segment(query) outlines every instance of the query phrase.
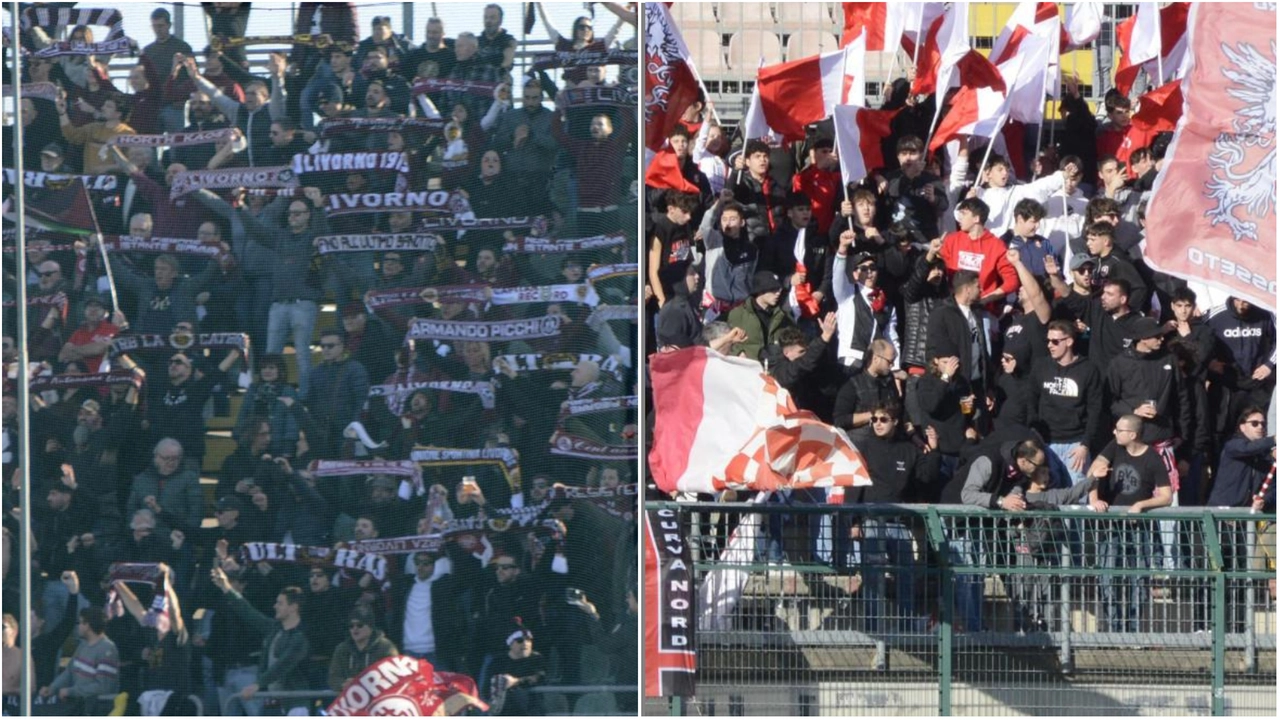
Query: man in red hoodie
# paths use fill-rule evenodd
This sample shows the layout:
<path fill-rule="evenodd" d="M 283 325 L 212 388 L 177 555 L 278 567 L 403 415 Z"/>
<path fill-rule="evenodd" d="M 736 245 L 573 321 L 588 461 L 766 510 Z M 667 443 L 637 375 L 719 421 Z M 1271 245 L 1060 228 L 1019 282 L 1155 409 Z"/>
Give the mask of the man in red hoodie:
<path fill-rule="evenodd" d="M 968 270 L 978 273 L 980 296 L 977 303 L 990 308 L 1018 290 L 1020 285 L 1016 270 L 1006 258 L 1007 247 L 999 238 L 984 227 L 989 215 L 989 208 L 981 199 L 969 198 L 959 203 L 956 215 L 959 231 L 948 234 L 943 239 L 941 254 L 949 276 L 960 270 Z"/>

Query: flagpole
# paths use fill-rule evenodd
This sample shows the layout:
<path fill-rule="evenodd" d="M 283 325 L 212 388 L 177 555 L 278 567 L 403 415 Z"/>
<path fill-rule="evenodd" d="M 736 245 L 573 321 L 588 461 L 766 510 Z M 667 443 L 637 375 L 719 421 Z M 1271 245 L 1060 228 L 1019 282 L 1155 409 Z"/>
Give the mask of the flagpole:
<path fill-rule="evenodd" d="M 981 164 L 976 177 L 976 182 L 981 183 L 983 175 L 993 149 L 996 137 L 999 135 L 1007 121 L 1008 117 L 1007 110 L 1002 116 L 991 136 Z"/>
<path fill-rule="evenodd" d="M 1164 50 L 1162 43 L 1160 49 L 1157 54 L 1157 80 L 1154 87 L 1158 87 L 1164 84 L 1163 75 L 1163 68 L 1162 57 Z M 1156 8 L 1157 32 L 1161 32 L 1162 28 L 1159 21 L 1159 2 L 1153 3 Z"/>
<path fill-rule="evenodd" d="M 13 132 L 13 149 L 16 179 L 12 198 L 16 223 L 15 273 L 17 278 L 16 291 L 18 366 L 16 387 L 19 418 L 18 449 L 21 474 L 19 532 L 18 538 L 20 603 L 19 642 L 20 648 L 19 715 L 31 717 L 32 711 L 32 646 L 33 636 L 31 624 L 32 558 L 30 543 L 32 524 L 32 512 L 30 426 L 31 418 L 27 292 L 27 266 L 25 226 L 25 192 L 24 129 L 20 115 L 22 104 L 20 4 L 15 0 L 10 3 L 12 39 L 11 45 L 12 55 L 11 64 L 16 116 Z"/>

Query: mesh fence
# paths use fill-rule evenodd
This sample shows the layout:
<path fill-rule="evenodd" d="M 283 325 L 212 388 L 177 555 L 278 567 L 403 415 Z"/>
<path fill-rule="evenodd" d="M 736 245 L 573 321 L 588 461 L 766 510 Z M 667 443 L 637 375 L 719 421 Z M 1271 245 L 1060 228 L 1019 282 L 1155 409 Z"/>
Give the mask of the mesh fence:
<path fill-rule="evenodd" d="M 1266 715 L 1274 713 L 1275 658 L 1274 537 L 1269 524 L 1241 511 L 1159 512 L 1140 515 L 1078 511 L 993 513 L 954 506 L 864 506 L 836 511 L 817 505 L 676 505 L 687 519 L 698 582 L 698 692 L 683 710 L 710 715 L 1125 715 Z M 662 715 L 672 708 L 651 702 L 645 712 Z"/>

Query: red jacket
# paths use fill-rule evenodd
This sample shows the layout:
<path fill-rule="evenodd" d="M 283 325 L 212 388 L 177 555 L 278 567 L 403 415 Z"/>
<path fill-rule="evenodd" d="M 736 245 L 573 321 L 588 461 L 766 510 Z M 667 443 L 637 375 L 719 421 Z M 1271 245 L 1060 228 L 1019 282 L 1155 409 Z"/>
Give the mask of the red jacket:
<path fill-rule="evenodd" d="M 810 199 L 813 211 L 813 217 L 817 224 L 819 231 L 824 237 L 828 232 L 841 202 L 841 177 L 839 172 L 821 170 L 815 165 L 811 164 L 794 177 L 792 191 L 804 192 Z"/>
<path fill-rule="evenodd" d="M 980 281 L 980 295 L 985 296 L 1000 289 L 1007 295 L 1017 291 L 1021 285 L 1016 270 L 1006 257 L 1007 247 L 1000 239 L 988 230 L 984 230 L 984 234 L 974 241 L 966 232 L 952 232 L 944 237 L 941 254 L 949 275 L 961 270 L 977 270 Z"/>

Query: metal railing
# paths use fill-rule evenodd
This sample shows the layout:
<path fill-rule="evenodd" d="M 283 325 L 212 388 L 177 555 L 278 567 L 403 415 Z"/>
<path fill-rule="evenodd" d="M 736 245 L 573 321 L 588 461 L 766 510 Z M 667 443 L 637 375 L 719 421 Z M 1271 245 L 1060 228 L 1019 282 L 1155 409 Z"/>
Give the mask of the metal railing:
<path fill-rule="evenodd" d="M 545 716 L 594 716 L 627 715 L 634 716 L 638 687 L 634 685 L 543 685 L 526 689 L 531 693 L 541 696 Z M 254 697 L 267 701 L 305 701 L 309 705 L 332 700 L 338 694 L 330 690 L 297 690 L 293 691 L 261 691 Z"/>
<path fill-rule="evenodd" d="M 848 506 L 650 503 L 649 509 L 677 509 L 692 551 L 697 585 L 698 696 L 692 702 L 700 714 L 1129 714 L 1139 710 L 1161 714 L 1275 714 L 1276 630 L 1273 519 L 1240 510 L 1170 509 L 1138 514 L 1067 509 L 1006 513 L 961 506 L 864 505 Z"/>

